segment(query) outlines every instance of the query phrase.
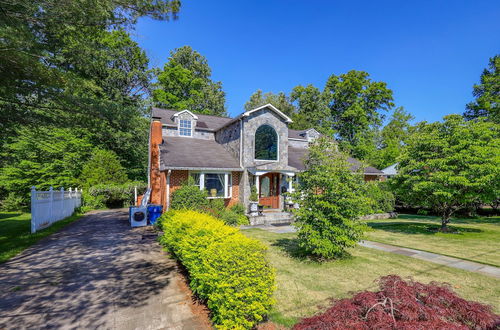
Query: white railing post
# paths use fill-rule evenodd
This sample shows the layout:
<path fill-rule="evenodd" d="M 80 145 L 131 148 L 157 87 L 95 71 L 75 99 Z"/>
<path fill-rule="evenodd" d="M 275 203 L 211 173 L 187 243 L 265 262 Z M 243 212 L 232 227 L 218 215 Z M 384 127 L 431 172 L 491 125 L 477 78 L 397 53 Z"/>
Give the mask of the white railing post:
<path fill-rule="evenodd" d="M 59 208 L 60 212 L 58 216 L 58 221 L 59 219 L 60 218 L 64 218 L 66 215 L 66 204 L 64 188 L 62 186 L 60 189 L 60 206 Z"/>
<path fill-rule="evenodd" d="M 52 219 L 54 215 L 53 209 L 54 203 L 54 193 L 52 185 L 49 189 L 49 216 L 48 218 L 50 223 L 52 223 Z"/>
<path fill-rule="evenodd" d="M 35 233 L 36 231 L 36 204 L 37 200 L 36 195 L 36 188 L 37 187 L 33 186 L 31 188 L 31 233 Z"/>

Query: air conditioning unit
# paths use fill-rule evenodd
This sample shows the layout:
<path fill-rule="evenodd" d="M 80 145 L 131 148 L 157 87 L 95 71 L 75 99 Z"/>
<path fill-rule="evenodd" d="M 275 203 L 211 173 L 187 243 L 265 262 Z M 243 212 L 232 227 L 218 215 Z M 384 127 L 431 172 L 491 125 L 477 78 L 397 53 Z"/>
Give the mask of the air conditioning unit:
<path fill-rule="evenodd" d="M 148 214 L 147 205 L 148 205 L 151 192 L 151 189 L 148 188 L 144 195 L 140 206 L 131 206 L 129 209 L 129 220 L 131 227 L 135 227 L 146 226 L 148 221 Z"/>
<path fill-rule="evenodd" d="M 130 207 L 129 212 L 129 219 L 131 227 L 136 227 L 145 226 L 147 225 L 148 215 L 147 207 L 137 206 L 139 207 Z"/>

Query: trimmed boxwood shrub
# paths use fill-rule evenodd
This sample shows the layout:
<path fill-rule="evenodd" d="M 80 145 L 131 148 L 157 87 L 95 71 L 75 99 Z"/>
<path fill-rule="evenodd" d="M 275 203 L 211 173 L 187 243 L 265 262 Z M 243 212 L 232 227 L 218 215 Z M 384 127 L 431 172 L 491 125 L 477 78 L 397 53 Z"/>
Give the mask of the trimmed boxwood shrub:
<path fill-rule="evenodd" d="M 206 302 L 211 311 L 214 324 L 219 328 L 225 329 L 244 328 L 249 329 L 262 320 L 269 311 L 273 303 L 272 295 L 275 287 L 275 273 L 265 258 L 266 247 L 260 242 L 244 236 L 238 229 L 225 225 L 223 221 L 217 219 L 210 215 L 188 210 L 166 212 L 160 220 L 164 234 L 159 241 L 172 252 L 188 270 L 190 279 L 190 287 L 195 294 Z"/>

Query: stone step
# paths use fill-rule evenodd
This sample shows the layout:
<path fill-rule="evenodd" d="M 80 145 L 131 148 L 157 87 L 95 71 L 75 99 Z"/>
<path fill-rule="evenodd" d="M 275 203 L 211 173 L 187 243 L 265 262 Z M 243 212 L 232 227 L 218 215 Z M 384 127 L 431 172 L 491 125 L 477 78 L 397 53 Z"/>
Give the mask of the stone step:
<path fill-rule="evenodd" d="M 261 215 L 257 216 L 249 216 L 250 224 L 253 225 L 266 225 L 271 224 L 288 223 L 293 222 L 293 214 L 292 214 L 288 212 L 265 212 Z"/>

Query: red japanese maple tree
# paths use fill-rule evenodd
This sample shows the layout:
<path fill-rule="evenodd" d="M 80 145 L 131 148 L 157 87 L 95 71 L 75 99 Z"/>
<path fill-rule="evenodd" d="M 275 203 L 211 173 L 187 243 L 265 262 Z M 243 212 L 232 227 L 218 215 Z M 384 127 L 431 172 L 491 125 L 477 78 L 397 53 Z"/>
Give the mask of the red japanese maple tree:
<path fill-rule="evenodd" d="M 500 328 L 500 316 L 495 314 L 490 306 L 460 298 L 447 284 L 432 282 L 428 284 L 424 284 L 410 280 L 406 281 L 395 275 L 383 276 L 379 281 L 380 291 L 376 292 L 365 291 L 358 293 L 354 297 L 337 301 L 322 314 L 304 319 L 293 327 L 297 330 L 304 329 L 424 329 L 495 329 Z"/>

